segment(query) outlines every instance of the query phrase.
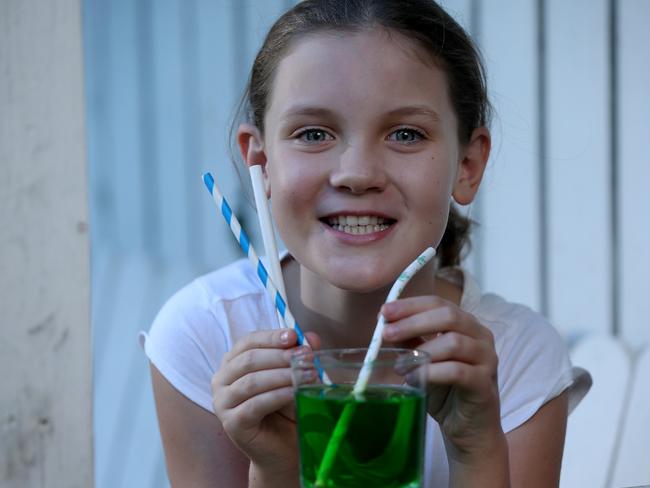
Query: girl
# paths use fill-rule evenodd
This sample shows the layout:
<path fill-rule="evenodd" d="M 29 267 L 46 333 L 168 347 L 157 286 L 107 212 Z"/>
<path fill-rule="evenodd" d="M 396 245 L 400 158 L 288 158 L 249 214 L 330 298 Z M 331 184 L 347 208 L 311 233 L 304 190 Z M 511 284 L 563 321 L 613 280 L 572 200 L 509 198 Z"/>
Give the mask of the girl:
<path fill-rule="evenodd" d="M 247 165 L 262 165 L 277 227 L 288 251 L 281 260 L 290 307 L 314 348 L 361 347 L 368 345 L 380 309 L 389 323 L 384 334 L 384 343 L 421 349 L 433 357 L 426 370 L 429 392 L 425 478 L 427 487 L 557 487 L 573 376 L 563 340 L 543 318 L 527 308 L 481 292 L 469 274 L 458 266 L 469 225 L 450 204 L 470 205 L 476 194 L 490 153 L 489 110 L 483 68 L 477 50 L 461 27 L 431 0 L 305 0 L 281 17 L 273 26 L 254 63 L 246 96 L 247 120 L 239 126 L 235 137 Z M 144 349 L 151 361 L 155 397 L 170 481 L 177 487 L 286 487 L 300 486 L 289 359 L 298 348 L 296 333 L 280 327 L 272 304 L 246 259 L 195 280 L 169 300 L 154 322 Z M 400 300 L 381 306 L 391 285 L 404 267 L 427 246 L 437 247 L 438 257 L 414 277 Z"/>

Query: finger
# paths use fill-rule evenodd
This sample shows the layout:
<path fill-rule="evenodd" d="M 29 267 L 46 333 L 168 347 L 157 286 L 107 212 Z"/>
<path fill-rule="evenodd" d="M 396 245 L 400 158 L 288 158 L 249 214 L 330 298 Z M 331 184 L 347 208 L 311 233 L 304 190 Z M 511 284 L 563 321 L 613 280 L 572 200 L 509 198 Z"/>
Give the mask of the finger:
<path fill-rule="evenodd" d="M 257 427 L 263 418 L 281 409 L 293 401 L 293 387 L 283 387 L 262 393 L 240 404 L 229 412 L 228 418 L 236 419 L 241 429 L 248 429 Z"/>
<path fill-rule="evenodd" d="M 443 362 L 433 363 L 423 366 L 426 383 L 433 386 L 444 385 L 459 387 L 468 390 L 479 391 L 484 389 L 487 385 L 491 385 L 493 376 L 482 366 L 471 365 L 457 361 L 447 361 Z M 407 376 L 407 382 L 412 383 L 416 381 L 414 377 Z M 410 375 L 423 374 L 419 372 L 417 373 L 410 373 Z"/>
<path fill-rule="evenodd" d="M 452 389 L 450 386 L 437 384 L 429 387 L 427 393 L 428 406 L 428 410 L 434 415 L 438 414 L 443 406 L 446 402 Z"/>
<path fill-rule="evenodd" d="M 483 326 L 471 315 L 455 306 L 451 305 L 438 308 L 427 309 L 416 314 L 386 324 L 383 335 L 386 340 L 393 341 L 403 341 L 415 337 L 422 336 L 428 339 L 444 332 L 454 331 L 472 337 L 479 338 L 484 335 Z"/>
<path fill-rule="evenodd" d="M 417 349 L 428 353 L 431 357 L 431 362 L 439 362 L 451 360 L 458 361 L 473 365 L 482 364 L 496 368 L 496 355 L 489 345 L 478 340 L 465 335 L 454 332 L 449 332 L 440 335 L 418 346 Z"/>
<path fill-rule="evenodd" d="M 287 404 L 281 408 L 278 412 L 279 415 L 281 415 L 286 419 L 294 423 L 296 422 L 296 420 L 295 401 L 294 401 Z"/>
<path fill-rule="evenodd" d="M 247 374 L 262 370 L 289 367 L 291 356 L 296 353 L 302 351 L 308 351 L 309 349 L 305 347 L 297 347 L 299 348 L 281 349 L 249 349 L 230 359 L 227 363 L 223 364 L 219 376 L 219 382 L 224 385 L 228 385 Z"/>
<path fill-rule="evenodd" d="M 440 297 L 435 295 L 424 295 L 399 299 L 382 305 L 380 312 L 389 323 L 433 308 L 437 308 L 449 305 L 452 303 Z"/>
<path fill-rule="evenodd" d="M 225 408 L 234 408 L 240 404 L 254 397 L 267 392 L 292 385 L 292 374 L 289 368 L 266 370 L 248 374 L 238 379 L 231 385 L 227 389 L 227 398 L 223 400 Z M 316 378 L 317 374 L 315 370 L 306 370 L 300 372 L 304 380 L 310 382 Z"/>
<path fill-rule="evenodd" d="M 228 361 L 245 351 L 250 349 L 263 348 L 288 348 L 296 345 L 297 339 L 297 335 L 295 331 L 291 329 L 285 328 L 284 329 L 266 330 L 254 331 L 235 343 L 232 349 L 224 355 L 224 359 Z"/>

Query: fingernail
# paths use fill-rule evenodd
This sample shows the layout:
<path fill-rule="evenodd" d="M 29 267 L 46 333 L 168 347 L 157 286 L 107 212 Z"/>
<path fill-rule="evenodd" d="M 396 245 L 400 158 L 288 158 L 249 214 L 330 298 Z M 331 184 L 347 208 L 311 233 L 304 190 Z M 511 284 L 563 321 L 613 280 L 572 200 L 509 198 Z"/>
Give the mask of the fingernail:
<path fill-rule="evenodd" d="M 384 336 L 388 338 L 392 338 L 396 336 L 398 332 L 398 327 L 393 325 L 387 325 L 385 329 L 384 330 Z"/>
<path fill-rule="evenodd" d="M 287 331 L 283 331 L 280 336 L 280 340 L 282 344 L 287 344 L 288 342 L 289 336 L 289 332 Z"/>

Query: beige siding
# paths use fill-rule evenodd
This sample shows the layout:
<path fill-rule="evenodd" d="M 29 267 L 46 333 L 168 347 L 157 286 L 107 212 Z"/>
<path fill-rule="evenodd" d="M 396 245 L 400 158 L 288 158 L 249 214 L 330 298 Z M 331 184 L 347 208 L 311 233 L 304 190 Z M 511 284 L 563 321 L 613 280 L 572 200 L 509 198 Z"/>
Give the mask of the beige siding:
<path fill-rule="evenodd" d="M 81 0 L 3 0 L 0 4 L 0 373 L 0 486 L 7 488 L 52 487 L 85 488 L 93 486 L 91 412 L 91 361 L 89 313 L 89 257 L 85 158 L 81 15 Z"/>

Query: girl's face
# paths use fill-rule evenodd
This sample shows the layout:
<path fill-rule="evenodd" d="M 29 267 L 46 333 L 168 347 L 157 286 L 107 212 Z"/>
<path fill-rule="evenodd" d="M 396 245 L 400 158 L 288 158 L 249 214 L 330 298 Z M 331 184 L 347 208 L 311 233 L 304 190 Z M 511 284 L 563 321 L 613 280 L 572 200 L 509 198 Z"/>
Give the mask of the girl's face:
<path fill-rule="evenodd" d="M 427 246 L 437 246 L 445 229 L 452 195 L 462 184 L 464 152 L 457 139 L 457 120 L 450 101 L 445 73 L 423 58 L 411 42 L 398 34 L 377 29 L 358 33 L 323 33 L 302 38 L 278 65 L 265 118 L 265 134 L 260 144 L 271 194 L 274 218 L 287 248 L 300 263 L 336 287 L 351 291 L 368 292 L 390 285 L 404 268 Z"/>

